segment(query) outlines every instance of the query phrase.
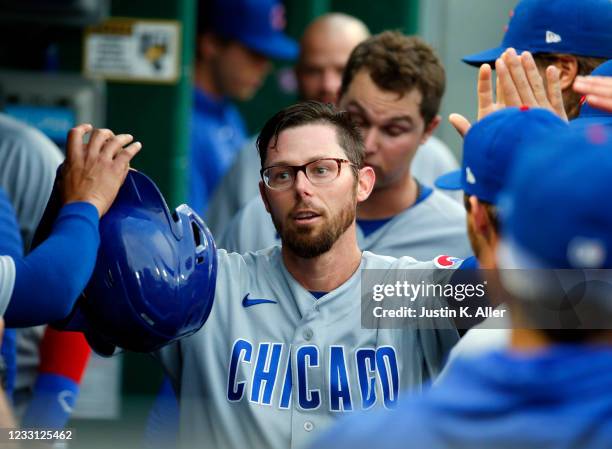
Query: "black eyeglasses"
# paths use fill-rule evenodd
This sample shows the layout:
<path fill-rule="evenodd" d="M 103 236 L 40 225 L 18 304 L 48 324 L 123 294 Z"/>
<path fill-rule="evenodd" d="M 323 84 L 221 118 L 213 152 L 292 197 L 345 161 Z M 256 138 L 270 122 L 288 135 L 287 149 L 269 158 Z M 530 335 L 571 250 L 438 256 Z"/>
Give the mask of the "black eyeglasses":
<path fill-rule="evenodd" d="M 347 163 L 354 166 L 349 160 L 337 158 L 322 158 L 300 166 L 296 166 L 282 165 L 267 167 L 260 170 L 260 174 L 266 186 L 274 190 L 286 190 L 292 187 L 299 171 L 302 171 L 310 182 L 314 185 L 320 185 L 329 183 L 335 180 L 340 175 L 342 164 Z"/>

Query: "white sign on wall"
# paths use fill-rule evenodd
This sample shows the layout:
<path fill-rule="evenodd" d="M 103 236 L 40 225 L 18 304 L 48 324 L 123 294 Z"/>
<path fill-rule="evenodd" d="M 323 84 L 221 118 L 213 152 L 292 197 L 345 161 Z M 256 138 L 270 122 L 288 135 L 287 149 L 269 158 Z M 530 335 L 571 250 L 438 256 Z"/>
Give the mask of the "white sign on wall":
<path fill-rule="evenodd" d="M 159 83 L 175 83 L 179 76 L 180 60 L 180 25 L 179 21 L 151 20 L 144 20 L 124 18 L 112 18 L 99 25 L 90 27 L 86 30 L 84 52 L 84 72 L 87 77 L 126 81 L 137 81 Z"/>

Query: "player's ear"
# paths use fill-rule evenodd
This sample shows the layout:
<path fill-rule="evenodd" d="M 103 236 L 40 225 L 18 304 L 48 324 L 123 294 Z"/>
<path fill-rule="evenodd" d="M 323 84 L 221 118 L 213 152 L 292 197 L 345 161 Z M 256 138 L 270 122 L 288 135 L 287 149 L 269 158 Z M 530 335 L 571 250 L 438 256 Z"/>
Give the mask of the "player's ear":
<path fill-rule="evenodd" d="M 218 47 L 218 41 L 216 37 L 211 33 L 204 33 L 197 36 L 196 44 L 197 48 L 196 48 L 198 59 L 203 60 L 208 60 L 217 53 Z"/>
<path fill-rule="evenodd" d="M 266 193 L 264 182 L 260 180 L 259 183 L 259 187 L 260 195 L 265 206 L 267 212 L 270 213 L 270 208 Z"/>
<path fill-rule="evenodd" d="M 357 201 L 360 202 L 364 201 L 368 198 L 372 191 L 375 183 L 375 173 L 372 167 L 367 166 L 362 168 L 358 171 L 357 194 Z"/>
<path fill-rule="evenodd" d="M 559 77 L 561 90 L 564 91 L 570 89 L 575 79 L 578 74 L 579 69 L 579 65 L 578 61 L 576 57 L 572 55 L 564 55 L 559 57 L 555 60 L 554 64 L 560 72 Z"/>
<path fill-rule="evenodd" d="M 492 224 L 486 208 L 483 203 L 480 202 L 476 196 L 472 195 L 469 199 L 470 205 L 470 213 L 472 216 L 475 229 L 479 234 L 487 239 L 493 229 L 493 222 Z"/>
<path fill-rule="evenodd" d="M 428 140 L 438 127 L 441 123 L 442 119 L 440 115 L 436 115 L 425 127 L 425 131 L 422 138 L 420 143 L 423 144 Z"/>

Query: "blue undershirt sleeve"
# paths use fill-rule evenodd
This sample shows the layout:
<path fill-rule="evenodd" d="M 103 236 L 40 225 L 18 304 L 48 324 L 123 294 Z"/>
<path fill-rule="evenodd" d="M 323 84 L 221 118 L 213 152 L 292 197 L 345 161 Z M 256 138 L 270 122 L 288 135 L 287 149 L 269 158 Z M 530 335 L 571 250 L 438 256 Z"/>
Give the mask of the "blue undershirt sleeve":
<path fill-rule="evenodd" d="M 89 203 L 81 202 L 64 205 L 54 223 L 51 235 L 26 257 L 15 260 L 16 272 L 15 286 L 5 316 L 6 326 L 11 327 L 28 327 L 52 322 L 65 318 L 73 309 L 76 299 L 86 285 L 94 269 L 99 243 L 98 225 L 99 221 L 97 209 Z"/>

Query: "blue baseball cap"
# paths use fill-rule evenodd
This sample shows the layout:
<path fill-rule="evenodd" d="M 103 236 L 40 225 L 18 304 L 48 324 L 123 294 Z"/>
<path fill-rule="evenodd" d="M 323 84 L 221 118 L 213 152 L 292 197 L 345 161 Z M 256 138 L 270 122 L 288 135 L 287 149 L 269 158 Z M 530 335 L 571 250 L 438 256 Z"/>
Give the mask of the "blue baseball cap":
<path fill-rule="evenodd" d="M 517 158 L 509 176 L 507 188 L 501 195 L 499 206 L 502 228 L 502 243 L 499 256 L 506 267 L 521 268 L 544 268 L 563 269 L 612 268 L 612 208 L 607 206 L 612 196 L 612 184 L 609 177 L 612 172 L 612 128 L 597 124 L 558 131 L 533 142 Z"/>
<path fill-rule="evenodd" d="M 497 47 L 462 58 L 465 63 L 476 66 L 486 63 L 492 63 L 509 47 L 515 48 L 517 52 L 528 51 L 532 53 L 557 53 L 606 58 L 612 58 L 612 0 L 521 0 L 511 14 L 511 19 L 501 45 Z"/>
<path fill-rule="evenodd" d="M 225 38 L 237 40 L 248 48 L 271 58 L 287 60 L 293 60 L 297 57 L 299 49 L 297 42 L 283 33 L 285 26 L 285 17 L 284 6 L 276 0 L 213 0 L 205 13 L 212 15 L 207 21 L 214 32 Z"/>
<path fill-rule="evenodd" d="M 586 102 L 581 105 L 579 116 L 571 122 L 570 122 L 572 126 L 576 125 L 581 126 L 588 124 L 599 123 L 608 125 L 612 125 L 612 113 L 607 112 L 593 107 Z M 612 77 L 612 60 L 609 60 L 601 65 L 593 71 L 591 75 L 596 76 L 608 76 Z"/>
<path fill-rule="evenodd" d="M 493 113 L 474 124 L 464 138 L 462 169 L 441 176 L 435 182 L 436 187 L 447 190 L 462 190 L 468 195 L 474 195 L 482 200 L 496 205 L 498 195 L 505 185 L 510 166 L 518 152 L 541 134 L 553 134 L 568 127 L 566 123 L 548 110 L 510 107 Z"/>

